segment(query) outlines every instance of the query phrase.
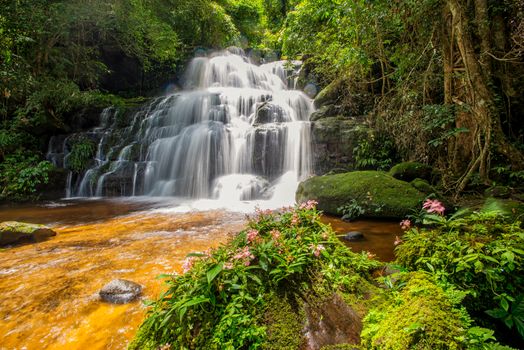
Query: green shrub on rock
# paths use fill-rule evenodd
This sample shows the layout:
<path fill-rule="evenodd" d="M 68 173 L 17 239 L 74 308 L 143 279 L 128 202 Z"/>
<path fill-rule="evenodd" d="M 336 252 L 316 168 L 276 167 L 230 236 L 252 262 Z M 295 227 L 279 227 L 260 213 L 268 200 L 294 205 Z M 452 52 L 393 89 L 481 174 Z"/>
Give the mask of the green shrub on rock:
<path fill-rule="evenodd" d="M 421 270 L 433 273 L 441 283 L 449 283 L 466 293 L 464 304 L 468 310 L 478 321 L 488 324 L 495 322 L 488 314 L 505 322 L 508 327 L 520 332 L 524 337 L 524 313 L 516 304 L 520 296 L 524 294 L 524 231 L 518 222 L 514 222 L 497 212 L 484 212 L 450 220 L 435 221 L 432 228 L 411 229 L 402 237 L 403 243 L 396 248 L 397 262 L 411 270 Z M 515 310 L 515 314 L 497 312 L 497 309 L 507 311 Z"/>
<path fill-rule="evenodd" d="M 366 210 L 361 215 L 367 217 L 402 218 L 409 214 L 414 209 L 418 208 L 420 202 L 426 197 L 408 183 L 398 180 L 383 172 L 375 171 L 358 171 L 347 173 L 314 177 L 302 182 L 297 191 L 296 198 L 299 203 L 309 198 L 319 201 L 318 208 L 329 214 L 336 215 L 340 214 L 338 208 L 353 202 Z"/>
<path fill-rule="evenodd" d="M 184 265 L 184 275 L 167 276 L 168 289 L 158 301 L 153 302 L 148 317 L 141 327 L 130 349 L 155 349 L 168 343 L 174 349 L 188 348 L 197 349 L 250 349 L 263 348 L 270 339 L 273 345 L 282 344 L 282 349 L 293 348 L 292 342 L 285 342 L 283 335 L 288 337 L 290 331 L 300 329 L 300 311 L 295 308 L 288 308 L 275 301 L 275 296 L 283 290 L 296 294 L 299 300 L 307 300 L 309 294 L 324 296 L 332 295 L 336 291 L 357 292 L 366 285 L 364 279 L 381 264 L 368 258 L 366 254 L 354 254 L 339 241 L 330 226 L 322 224 L 314 202 L 310 201 L 297 207 L 284 209 L 280 212 L 258 212 L 257 217 L 249 221 L 247 229 L 243 231 L 230 243 L 212 251 L 190 255 Z M 279 311 L 291 315 L 289 328 L 285 325 Z M 271 345 L 271 349 L 279 348 Z"/>

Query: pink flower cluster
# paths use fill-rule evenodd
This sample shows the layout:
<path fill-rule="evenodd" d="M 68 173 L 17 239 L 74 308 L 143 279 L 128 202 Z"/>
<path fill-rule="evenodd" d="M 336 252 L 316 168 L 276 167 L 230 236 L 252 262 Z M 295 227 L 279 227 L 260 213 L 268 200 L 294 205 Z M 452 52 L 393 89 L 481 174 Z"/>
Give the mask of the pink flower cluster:
<path fill-rule="evenodd" d="M 250 248 L 246 246 L 241 250 L 239 250 L 235 256 L 233 258 L 237 260 L 244 260 L 244 264 L 245 266 L 249 266 L 252 259 L 253 260 L 255 257 L 250 250 Z"/>
<path fill-rule="evenodd" d="M 309 200 L 306 202 L 301 204 L 299 208 L 299 209 L 303 209 L 310 210 L 315 208 L 318 203 L 317 201 L 313 200 Z"/>
<path fill-rule="evenodd" d="M 293 226 L 298 225 L 298 224 L 300 220 L 297 213 L 293 213 L 292 220 L 291 218 L 291 223 Z"/>
<path fill-rule="evenodd" d="M 400 225 L 403 230 L 406 230 L 412 227 L 410 226 L 412 225 L 411 221 L 406 219 L 406 220 L 401 221 L 400 224 Z"/>
<path fill-rule="evenodd" d="M 194 264 L 195 261 L 197 260 L 196 257 L 189 257 L 185 259 L 182 268 L 184 273 L 185 273 L 189 272 L 192 268 Z"/>
<path fill-rule="evenodd" d="M 395 239 L 394 244 L 395 246 L 399 245 L 403 243 L 402 239 L 398 236 L 396 236 Z"/>
<path fill-rule="evenodd" d="M 225 262 L 223 266 L 224 270 L 229 270 L 233 269 L 233 263 L 229 262 Z"/>
<path fill-rule="evenodd" d="M 311 244 L 310 247 L 312 249 L 314 257 L 319 257 L 321 253 L 321 251 L 325 250 L 325 247 L 321 244 L 315 245 Z"/>
<path fill-rule="evenodd" d="M 254 242 L 257 238 L 259 234 L 260 233 L 256 230 L 252 229 L 247 232 L 247 239 L 248 243 L 250 243 Z"/>
<path fill-rule="evenodd" d="M 445 211 L 445 207 L 443 205 L 440 201 L 436 200 L 427 199 L 423 205 L 423 209 L 424 209 L 429 213 L 436 213 L 440 215 L 443 215 Z"/>
<path fill-rule="evenodd" d="M 270 232 L 270 233 L 273 239 L 275 240 L 279 240 L 281 236 L 281 232 L 279 230 L 275 229 L 271 231 Z"/>

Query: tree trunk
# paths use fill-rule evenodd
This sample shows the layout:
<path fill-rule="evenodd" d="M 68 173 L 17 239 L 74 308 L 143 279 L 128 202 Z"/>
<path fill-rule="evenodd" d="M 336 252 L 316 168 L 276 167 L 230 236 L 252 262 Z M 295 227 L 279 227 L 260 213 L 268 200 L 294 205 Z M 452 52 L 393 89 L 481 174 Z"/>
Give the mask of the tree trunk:
<path fill-rule="evenodd" d="M 447 4 L 452 15 L 453 21 L 452 27 L 455 34 L 455 39 L 465 67 L 466 79 L 467 103 L 471 107 L 470 118 L 477 127 L 473 136 L 474 144 L 471 145 L 473 158 L 468 169 L 457 185 L 457 191 L 461 192 L 466 186 L 474 172 L 478 170 L 483 181 L 488 182 L 492 141 L 496 150 L 508 158 L 514 170 L 524 168 L 524 157 L 522 153 L 507 141 L 503 133 L 494 100 L 493 94 L 489 87 L 489 77 L 481 64 L 481 60 L 475 51 L 474 43 L 468 27 L 469 23 L 463 4 L 464 0 L 447 0 Z"/>

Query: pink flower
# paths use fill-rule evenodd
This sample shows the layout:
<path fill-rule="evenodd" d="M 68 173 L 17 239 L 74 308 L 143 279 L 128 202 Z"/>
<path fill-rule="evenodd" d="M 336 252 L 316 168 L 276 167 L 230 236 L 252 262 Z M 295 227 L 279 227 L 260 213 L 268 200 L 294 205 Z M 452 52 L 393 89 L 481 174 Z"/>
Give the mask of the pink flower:
<path fill-rule="evenodd" d="M 443 215 L 445 211 L 445 207 L 443 205 L 440 201 L 436 200 L 427 199 L 423 205 L 423 209 L 424 209 L 429 213 L 436 213 L 440 215 Z"/>
<path fill-rule="evenodd" d="M 299 209 L 303 209 L 310 210 L 315 208 L 318 203 L 317 201 L 313 200 L 309 200 L 306 202 L 301 204 L 299 208 Z"/>
<path fill-rule="evenodd" d="M 225 262 L 223 266 L 224 270 L 229 270 L 233 269 L 233 263 L 229 262 L 226 263 Z"/>
<path fill-rule="evenodd" d="M 189 257 L 185 259 L 182 268 L 183 268 L 183 272 L 185 273 L 189 272 L 192 268 L 196 259 L 195 257 Z"/>
<path fill-rule="evenodd" d="M 249 247 L 246 246 L 241 250 L 237 252 L 237 254 L 232 258 L 239 260 L 251 260 L 255 258 L 253 254 L 251 252 L 249 248 Z"/>
<path fill-rule="evenodd" d="M 281 235 L 281 232 L 279 230 L 273 229 L 275 230 L 270 231 L 270 233 L 273 239 L 276 240 L 280 239 Z"/>
<path fill-rule="evenodd" d="M 320 256 L 321 252 L 321 251 L 325 250 L 325 248 L 324 246 L 320 244 L 318 245 L 313 245 L 313 244 L 309 246 L 313 251 L 313 255 L 318 258 Z"/>
<path fill-rule="evenodd" d="M 411 221 L 406 219 L 406 220 L 401 221 L 400 224 L 401 228 L 404 230 L 406 230 L 410 228 L 411 226 Z"/>
<path fill-rule="evenodd" d="M 367 255 L 368 259 L 374 259 L 372 258 L 376 257 L 376 254 L 370 253 L 372 252 L 367 252 Z"/>
<path fill-rule="evenodd" d="M 259 232 L 256 230 L 252 230 L 254 229 L 247 231 L 247 239 L 248 243 L 252 243 L 258 236 Z"/>
<path fill-rule="evenodd" d="M 295 213 L 294 212 L 292 217 L 291 224 L 293 225 L 297 225 L 299 222 L 299 218 L 297 214 Z"/>
<path fill-rule="evenodd" d="M 398 236 L 396 236 L 395 239 L 394 244 L 395 246 L 399 245 L 403 243 L 402 239 Z"/>

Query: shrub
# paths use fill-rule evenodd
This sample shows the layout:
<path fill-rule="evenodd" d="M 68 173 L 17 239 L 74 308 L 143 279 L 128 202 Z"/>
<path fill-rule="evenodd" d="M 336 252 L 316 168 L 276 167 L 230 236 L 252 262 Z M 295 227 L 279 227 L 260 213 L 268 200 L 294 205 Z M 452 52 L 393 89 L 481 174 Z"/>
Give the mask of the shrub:
<path fill-rule="evenodd" d="M 411 270 L 423 270 L 433 273 L 442 283 L 450 283 L 467 294 L 463 303 L 473 315 L 481 321 L 487 318 L 485 311 L 490 310 L 489 314 L 507 321 L 506 325 L 517 328 L 524 335 L 524 313 L 519 305 L 520 296 L 524 294 L 524 232 L 519 222 L 512 222 L 506 217 L 497 212 L 486 212 L 484 213 L 474 213 L 462 218 L 433 221 L 433 228 L 411 229 L 403 237 L 404 243 L 396 247 L 397 261 Z M 510 311 L 514 311 L 514 315 L 509 315 Z M 504 315 L 500 310 L 506 311 Z"/>
<path fill-rule="evenodd" d="M 96 149 L 96 144 L 92 140 L 85 138 L 81 138 L 74 143 L 72 147 L 71 151 L 67 158 L 67 167 L 71 170 L 79 173 L 87 169 L 89 163 L 95 155 Z"/>
<path fill-rule="evenodd" d="M 358 274 L 365 275 L 380 264 L 367 258 L 366 254 L 354 254 L 338 240 L 330 227 L 322 223 L 312 201 L 298 207 L 285 209 L 278 213 L 269 211 L 259 212 L 256 218 L 250 220 L 247 229 L 241 232 L 234 241 L 213 251 L 189 256 L 184 265 L 185 274 L 178 276 L 167 276 L 168 289 L 158 301 L 153 302 L 148 317 L 141 327 L 131 349 L 155 348 L 169 343 L 172 348 L 221 349 L 257 348 L 262 346 L 267 338 L 264 316 L 269 301 L 274 300 L 274 292 L 282 288 L 289 290 L 299 290 L 312 283 L 316 276 L 322 276 L 326 286 L 343 290 L 359 289 Z"/>
<path fill-rule="evenodd" d="M 51 163 L 47 161 L 41 161 L 38 156 L 20 152 L 6 156 L 4 160 L 0 165 L 0 186 L 1 190 L 0 197 L 12 200 L 16 200 L 27 199 L 31 197 L 36 193 L 38 184 L 47 184 L 49 172 L 53 167 Z"/>

